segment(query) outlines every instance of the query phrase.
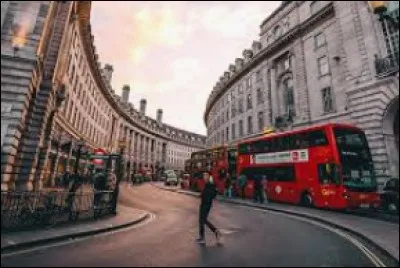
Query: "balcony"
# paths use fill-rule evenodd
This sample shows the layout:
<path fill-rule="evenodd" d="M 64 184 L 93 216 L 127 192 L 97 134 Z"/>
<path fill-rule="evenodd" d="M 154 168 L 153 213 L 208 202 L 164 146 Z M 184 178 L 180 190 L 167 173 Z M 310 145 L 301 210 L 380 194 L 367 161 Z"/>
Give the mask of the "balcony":
<path fill-rule="evenodd" d="M 384 58 L 380 58 L 376 57 L 375 60 L 375 64 L 376 72 L 378 77 L 385 77 L 399 72 L 399 57 L 398 53 L 397 55 L 388 55 L 388 56 Z"/>

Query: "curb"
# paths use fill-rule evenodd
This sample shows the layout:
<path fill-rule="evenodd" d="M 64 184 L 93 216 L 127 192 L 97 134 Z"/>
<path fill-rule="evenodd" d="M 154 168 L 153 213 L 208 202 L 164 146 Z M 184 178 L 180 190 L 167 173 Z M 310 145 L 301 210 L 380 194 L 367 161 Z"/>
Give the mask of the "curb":
<path fill-rule="evenodd" d="M 254 204 L 242 204 L 234 201 L 216 197 L 218 198 L 216 199 L 221 202 L 228 203 L 236 205 L 243 207 L 247 207 L 260 209 L 266 211 L 271 211 L 283 214 L 286 214 L 304 218 L 316 221 L 341 230 L 349 233 L 353 235 L 366 241 L 371 244 L 379 250 L 385 255 L 390 258 L 394 260 L 398 263 L 399 259 L 391 254 L 390 252 L 370 239 L 370 238 L 365 235 L 361 233 L 344 226 L 322 219 L 320 217 L 309 215 L 302 213 L 290 211 L 282 209 L 270 208 L 265 207 Z M 183 192 L 184 191 L 162 188 L 164 187 L 154 186 L 158 188 L 169 191 L 173 191 L 177 193 L 183 194 L 195 197 L 199 197 L 195 193 Z"/>
<path fill-rule="evenodd" d="M 5 246 L 1 248 L 1 254 L 11 251 L 39 245 L 48 243 L 61 241 L 65 240 L 85 237 L 108 232 L 132 226 L 140 223 L 146 220 L 150 217 L 150 213 L 145 212 L 140 215 L 140 217 L 132 221 L 122 224 L 104 228 L 99 229 L 80 232 L 75 233 L 71 234 L 62 235 L 41 239 L 33 241 L 19 243 Z"/>
<path fill-rule="evenodd" d="M 248 207 L 260 209 L 266 211 L 271 211 L 283 214 L 286 214 L 295 216 L 308 219 L 325 224 L 332 227 L 336 228 L 349 233 L 368 242 L 378 249 L 385 255 L 394 260 L 398 263 L 399 259 L 391 254 L 390 252 L 381 246 L 376 243 L 371 239 L 365 235 L 361 233 L 349 228 L 339 224 L 330 222 L 330 221 L 322 219 L 322 218 L 297 212 L 289 211 L 281 209 L 268 208 L 261 206 L 250 204 L 241 204 L 231 200 L 217 199 L 220 201 L 227 203 L 233 204 L 244 207 Z"/>

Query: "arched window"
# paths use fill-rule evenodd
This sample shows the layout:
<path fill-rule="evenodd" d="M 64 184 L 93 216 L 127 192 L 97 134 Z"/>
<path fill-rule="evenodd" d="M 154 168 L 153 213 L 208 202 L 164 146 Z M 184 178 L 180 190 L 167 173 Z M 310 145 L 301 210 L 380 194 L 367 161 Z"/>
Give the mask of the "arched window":
<path fill-rule="evenodd" d="M 295 104 L 293 88 L 293 82 L 292 78 L 288 78 L 283 81 L 283 97 L 284 113 L 287 115 L 295 116 Z"/>
<path fill-rule="evenodd" d="M 282 34 L 282 28 L 280 26 L 276 26 L 273 31 L 275 39 L 276 38 L 277 38 L 281 36 Z"/>

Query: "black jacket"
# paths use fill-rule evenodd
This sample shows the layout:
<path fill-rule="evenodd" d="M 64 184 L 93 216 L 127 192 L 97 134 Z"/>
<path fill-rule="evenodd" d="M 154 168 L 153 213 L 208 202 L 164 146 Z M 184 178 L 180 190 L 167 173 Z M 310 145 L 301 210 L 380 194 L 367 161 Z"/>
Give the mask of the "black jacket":
<path fill-rule="evenodd" d="M 205 184 L 205 187 L 201 194 L 201 200 L 202 204 L 208 204 L 212 203 L 212 200 L 216 197 L 217 193 L 217 190 L 215 184 L 209 182 Z"/>

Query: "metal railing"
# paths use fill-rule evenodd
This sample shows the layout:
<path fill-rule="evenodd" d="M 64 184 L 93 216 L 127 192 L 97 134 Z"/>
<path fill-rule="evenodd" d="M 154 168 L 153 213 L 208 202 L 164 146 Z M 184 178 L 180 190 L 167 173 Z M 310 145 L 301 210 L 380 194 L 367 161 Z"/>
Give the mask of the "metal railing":
<path fill-rule="evenodd" d="M 115 213 L 116 206 L 114 196 L 116 191 L 68 192 L 70 191 L 62 191 L 19 192 L 9 191 L 1 191 L 1 232 L 48 226 L 66 222 L 72 222 L 81 219 L 97 218 Z"/>
<path fill-rule="evenodd" d="M 376 58 L 375 60 L 375 64 L 376 72 L 378 76 L 386 76 L 391 75 L 397 72 L 399 72 L 399 59 L 398 55 L 390 55 L 384 58 Z"/>

